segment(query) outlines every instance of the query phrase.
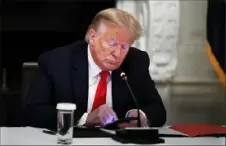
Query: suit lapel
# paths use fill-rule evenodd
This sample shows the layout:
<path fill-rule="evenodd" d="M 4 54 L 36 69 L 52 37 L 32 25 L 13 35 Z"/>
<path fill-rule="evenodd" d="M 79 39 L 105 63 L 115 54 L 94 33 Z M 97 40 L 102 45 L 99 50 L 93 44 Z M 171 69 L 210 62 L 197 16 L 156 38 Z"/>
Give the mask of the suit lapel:
<path fill-rule="evenodd" d="M 74 100 L 77 106 L 77 109 L 79 109 L 85 112 L 86 112 L 87 108 L 88 94 L 88 65 L 87 48 L 87 44 L 85 43 L 84 45 L 80 46 L 73 51 L 71 59 L 72 67 L 73 68 L 69 71 L 71 75 L 71 86 L 73 91 Z"/>

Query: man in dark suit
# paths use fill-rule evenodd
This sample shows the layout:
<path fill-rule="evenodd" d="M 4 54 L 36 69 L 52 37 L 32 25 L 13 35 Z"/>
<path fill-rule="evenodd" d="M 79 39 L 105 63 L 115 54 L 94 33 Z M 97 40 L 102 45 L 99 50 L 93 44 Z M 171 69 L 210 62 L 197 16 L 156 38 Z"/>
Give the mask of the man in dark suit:
<path fill-rule="evenodd" d="M 140 116 L 142 126 L 148 125 L 156 127 L 164 125 L 166 118 L 166 112 L 160 96 L 156 88 L 154 83 L 149 74 L 149 58 L 147 53 L 130 46 L 138 39 L 141 33 L 141 26 L 133 16 L 126 12 L 118 9 L 113 8 L 101 11 L 96 16 L 89 27 L 84 41 L 78 41 L 72 44 L 52 50 L 41 55 L 38 61 L 40 70 L 38 75 L 32 83 L 28 92 L 25 104 L 26 118 L 27 124 L 31 126 L 55 129 L 57 124 L 57 112 L 56 107 L 57 103 L 66 102 L 75 103 L 77 107 L 74 114 L 75 125 L 103 126 L 125 116 L 136 117 L 138 113 L 136 107 L 125 83 L 120 76 L 120 71 L 124 71 L 128 77 L 128 81 L 138 101 L 140 108 Z M 121 123 L 119 127 L 137 126 L 137 120 L 126 123 Z"/>

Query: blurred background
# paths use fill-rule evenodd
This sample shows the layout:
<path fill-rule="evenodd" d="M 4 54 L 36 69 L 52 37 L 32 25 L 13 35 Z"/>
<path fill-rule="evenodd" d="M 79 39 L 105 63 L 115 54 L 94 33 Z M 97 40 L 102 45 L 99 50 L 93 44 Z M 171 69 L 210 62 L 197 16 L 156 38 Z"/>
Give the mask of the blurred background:
<path fill-rule="evenodd" d="M 203 123 L 222 124 L 226 125 L 226 118 L 225 63 L 225 2 L 222 0 L 147 0 L 142 1 L 124 0 L 97 0 L 93 1 L 81 0 L 1 0 L 0 11 L 0 24 L 1 28 L 0 33 L 0 112 L 0 124 L 4 126 L 20 126 L 21 106 L 27 85 L 24 82 L 31 78 L 31 66 L 35 66 L 38 58 L 44 51 L 51 50 L 57 47 L 66 45 L 78 40 L 84 39 L 85 33 L 90 22 L 97 12 L 106 8 L 115 7 L 131 12 L 140 22 L 144 29 L 144 35 L 132 45 L 148 52 L 150 59 L 150 73 L 161 95 L 167 110 L 167 121 L 166 125 L 171 125 L 181 123 Z"/>

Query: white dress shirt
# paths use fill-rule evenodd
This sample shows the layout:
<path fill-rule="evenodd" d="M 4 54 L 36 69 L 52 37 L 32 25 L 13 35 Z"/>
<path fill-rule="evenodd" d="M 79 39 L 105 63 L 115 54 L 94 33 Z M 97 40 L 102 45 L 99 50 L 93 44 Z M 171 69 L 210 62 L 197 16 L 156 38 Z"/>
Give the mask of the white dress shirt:
<path fill-rule="evenodd" d="M 80 120 L 79 119 L 78 125 L 84 125 L 86 121 L 88 114 L 89 113 L 91 112 L 95 96 L 97 87 L 100 80 L 100 74 L 99 74 L 102 70 L 100 69 L 98 65 L 97 66 L 93 59 L 90 51 L 90 47 L 88 46 L 88 62 L 89 80 L 88 98 L 88 101 L 87 112 L 83 114 L 83 115 Z M 109 75 L 107 79 L 107 88 L 106 99 L 106 103 L 111 109 L 112 107 L 112 85 L 111 76 L 111 72 L 109 72 Z"/>
<path fill-rule="evenodd" d="M 88 55 L 88 63 L 89 81 L 88 98 L 87 112 L 83 114 L 79 121 L 78 121 L 77 125 L 81 126 L 85 124 L 88 114 L 89 113 L 91 112 L 95 96 L 96 92 L 96 89 L 100 80 L 100 74 L 98 74 L 102 71 L 99 67 L 94 61 L 91 54 L 89 44 L 88 46 L 88 51 L 87 49 Z M 111 109 L 112 107 L 112 86 L 111 73 L 113 72 L 109 72 L 109 75 L 107 79 L 107 88 L 106 99 L 106 103 Z M 133 109 L 129 111 L 128 111 L 125 116 L 127 116 L 129 112 L 137 109 Z M 140 110 L 141 113 L 146 117 L 144 112 Z"/>

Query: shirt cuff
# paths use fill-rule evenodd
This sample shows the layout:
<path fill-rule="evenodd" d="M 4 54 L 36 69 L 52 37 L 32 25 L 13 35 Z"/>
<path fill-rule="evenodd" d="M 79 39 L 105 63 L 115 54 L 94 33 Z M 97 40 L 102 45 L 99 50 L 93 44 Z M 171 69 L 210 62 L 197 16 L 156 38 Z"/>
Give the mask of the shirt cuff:
<path fill-rule="evenodd" d="M 86 122 L 88 115 L 88 113 L 84 113 L 78 122 L 77 126 L 83 126 Z"/>

